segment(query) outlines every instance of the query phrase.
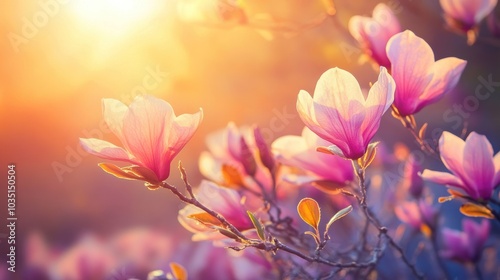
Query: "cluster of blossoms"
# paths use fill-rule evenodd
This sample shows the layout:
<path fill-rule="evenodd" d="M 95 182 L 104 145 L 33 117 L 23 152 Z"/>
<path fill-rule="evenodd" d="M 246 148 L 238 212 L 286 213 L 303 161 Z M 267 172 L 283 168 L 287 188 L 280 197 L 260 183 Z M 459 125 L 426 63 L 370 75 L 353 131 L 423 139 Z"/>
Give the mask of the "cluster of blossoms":
<path fill-rule="evenodd" d="M 417 278 L 448 277 L 451 273 L 443 262 L 449 260 L 478 266 L 490 231 L 489 219 L 500 221 L 499 203 L 495 194 L 500 181 L 500 152 L 495 155 L 491 144 L 485 136 L 472 131 L 465 140 L 446 131 L 441 134 L 437 147 L 425 140 L 425 124 L 418 128 L 414 115 L 452 91 L 458 83 L 467 63 L 464 59 L 449 57 L 436 60 L 432 49 L 427 42 L 409 30 L 403 30 L 392 10 L 383 3 L 375 7 L 372 18 L 355 16 L 349 21 L 349 31 L 377 67 L 378 77 L 368 90 L 362 89 L 354 75 L 337 67 L 325 71 L 319 78 L 312 96 L 306 90 L 298 93 L 296 108 L 304 127 L 301 135 L 285 135 L 268 145 L 257 127 L 238 127 L 232 123 L 207 138 L 208 151 L 202 153 L 198 162 L 201 172 L 206 178 L 195 189 L 191 186 L 184 169 L 179 165 L 185 191 L 166 183 L 172 160 L 193 136 L 203 118 L 202 112 L 176 116 L 169 103 L 151 96 L 137 96 L 129 107 L 117 100 L 103 99 L 104 120 L 122 143 L 122 147 L 97 139 L 81 139 L 81 144 L 88 152 L 108 160 L 127 162 L 130 166 L 120 167 L 110 163 L 99 164 L 103 170 L 119 178 L 144 181 L 149 189 L 166 188 L 187 205 L 177 213 L 180 224 L 193 233 L 193 241 L 210 240 L 216 246 L 244 252 L 250 251 L 260 258 L 263 269 L 256 277 L 293 278 L 372 277 L 384 260 L 381 256 L 389 250 L 402 261 L 406 274 Z M 381 124 L 382 116 L 389 110 L 414 136 L 424 152 L 439 157 L 450 173 L 421 168 L 424 163 L 413 154 L 397 159 L 403 165 L 401 179 L 396 183 L 383 186 L 376 179 L 386 163 L 390 161 L 373 139 Z M 496 1 L 475 1 L 441 0 L 447 24 L 468 34 L 469 42 L 477 36 L 478 25 L 495 6 Z M 430 245 L 429 255 L 436 260 L 437 269 L 423 275 L 428 268 L 415 265 L 394 236 L 405 236 L 388 226 L 396 223 L 387 212 Z M 463 232 L 443 227 L 444 216 L 433 202 L 432 191 L 425 188 L 425 181 L 447 186 L 450 196 L 438 198 L 441 203 L 455 198 L 462 202 L 460 213 L 482 219 L 479 224 L 468 217 L 463 219 Z M 248 23 L 249 19 L 237 5 L 224 2 L 230 8 L 224 15 L 240 23 Z M 374 205 L 373 196 L 385 197 L 384 205 Z M 329 5 L 328 14 L 335 15 Z M 190 15 L 203 18 L 201 13 Z M 387 205 L 395 205 L 387 210 Z"/>

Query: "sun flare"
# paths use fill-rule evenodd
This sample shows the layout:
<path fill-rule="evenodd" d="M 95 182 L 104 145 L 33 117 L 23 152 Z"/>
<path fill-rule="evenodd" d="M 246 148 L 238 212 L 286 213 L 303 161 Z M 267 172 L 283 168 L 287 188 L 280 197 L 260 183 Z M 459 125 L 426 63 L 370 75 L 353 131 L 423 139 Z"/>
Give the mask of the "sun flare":
<path fill-rule="evenodd" d="M 103 28 L 112 29 L 120 33 L 143 23 L 152 17 L 157 7 L 160 5 L 160 1 L 156 0 L 79 0 L 75 0 L 72 5 L 72 12 L 76 20 L 82 25 L 89 27 L 98 27 L 101 31 Z"/>

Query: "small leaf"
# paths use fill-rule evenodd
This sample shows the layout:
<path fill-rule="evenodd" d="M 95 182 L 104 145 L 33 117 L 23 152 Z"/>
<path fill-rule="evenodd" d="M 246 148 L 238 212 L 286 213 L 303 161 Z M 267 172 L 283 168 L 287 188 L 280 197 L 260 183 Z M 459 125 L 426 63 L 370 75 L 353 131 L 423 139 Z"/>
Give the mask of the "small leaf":
<path fill-rule="evenodd" d="M 320 208 L 318 204 L 314 199 L 310 198 L 304 198 L 298 203 L 297 210 L 298 212 L 303 221 L 305 222 L 316 230 L 318 230 L 318 228 L 320 220 Z"/>
<path fill-rule="evenodd" d="M 342 151 L 341 149 L 334 145 L 332 145 L 327 147 L 323 146 L 320 146 L 316 148 L 316 151 L 332 155 L 341 156 L 339 157 L 345 158 L 345 156 Z"/>
<path fill-rule="evenodd" d="M 373 161 L 375 159 L 376 153 L 376 147 L 379 143 L 380 142 L 375 142 L 369 144 L 365 153 L 362 157 L 358 159 L 358 164 L 362 169 L 366 169 Z"/>
<path fill-rule="evenodd" d="M 471 217 L 482 217 L 492 219 L 494 218 L 494 216 L 489 209 L 481 205 L 470 203 L 464 203 L 460 208 L 460 212 L 465 215 Z"/>
<path fill-rule="evenodd" d="M 177 263 L 173 262 L 170 263 L 170 268 L 172 272 L 172 273 L 176 280 L 186 280 L 188 279 L 188 275 L 186 269 L 181 265 Z"/>
<path fill-rule="evenodd" d="M 341 193 L 342 192 L 342 188 L 345 187 L 345 184 L 342 184 L 327 180 L 319 180 L 317 181 L 311 182 L 311 185 L 324 192 L 332 195 L 336 195 Z"/>
<path fill-rule="evenodd" d="M 133 173 L 127 172 L 123 170 L 119 167 L 113 164 L 109 163 L 99 163 L 98 166 L 108 173 L 115 176 L 116 177 L 122 179 L 137 180 L 141 180 L 145 179 L 143 177 Z"/>
<path fill-rule="evenodd" d="M 304 234 L 311 235 L 314 239 L 317 244 L 320 244 L 320 240 L 318 235 L 310 231 L 306 231 L 305 233 L 304 231 Z"/>
<path fill-rule="evenodd" d="M 201 212 L 203 213 L 198 213 L 189 215 L 188 218 L 194 219 L 195 220 L 207 226 L 221 226 L 222 224 L 218 219 L 209 214 L 205 212 Z"/>
<path fill-rule="evenodd" d="M 250 218 L 256 230 L 258 235 L 261 240 L 265 240 L 265 237 L 264 228 L 262 224 L 260 222 L 254 215 L 253 213 L 247 210 L 247 214 Z"/>
<path fill-rule="evenodd" d="M 353 208 L 350 204 L 349 206 L 343 209 L 342 209 L 335 214 L 329 221 L 326 226 L 325 232 L 328 232 L 330 226 L 336 221 L 345 216 L 351 212 Z"/>
<path fill-rule="evenodd" d="M 424 123 L 420 129 L 418 134 L 420 139 L 424 139 L 425 137 L 426 132 L 428 125 L 428 123 Z"/>
<path fill-rule="evenodd" d="M 225 236 L 235 240 L 240 242 L 241 238 L 232 232 L 224 228 L 215 226 L 213 228 L 215 229 Z"/>

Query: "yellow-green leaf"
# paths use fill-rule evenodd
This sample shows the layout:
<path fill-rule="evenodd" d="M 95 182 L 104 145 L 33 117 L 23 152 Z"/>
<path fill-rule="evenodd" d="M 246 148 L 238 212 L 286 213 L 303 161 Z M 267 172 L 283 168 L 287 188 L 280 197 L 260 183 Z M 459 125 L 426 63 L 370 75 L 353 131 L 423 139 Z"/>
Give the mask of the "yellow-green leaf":
<path fill-rule="evenodd" d="M 241 241 L 241 238 L 232 232 L 224 228 L 215 226 L 213 228 L 215 229 L 225 236 L 235 240 L 237 241 Z"/>
<path fill-rule="evenodd" d="M 258 235 L 261 240 L 265 240 L 265 234 L 263 225 L 260 222 L 254 215 L 253 213 L 247 210 L 247 214 L 250 218 L 256 230 Z"/>
<path fill-rule="evenodd" d="M 222 224 L 218 219 L 209 214 L 205 212 L 201 212 L 203 213 L 198 213 L 189 215 L 188 218 L 194 219 L 195 220 L 207 226 L 221 226 Z"/>
<path fill-rule="evenodd" d="M 297 210 L 302 220 L 312 227 L 317 230 L 320 220 L 320 208 L 318 204 L 314 199 L 310 198 L 304 198 L 298 203 Z"/>
<path fill-rule="evenodd" d="M 343 209 L 342 209 L 335 214 L 329 221 L 326 226 L 325 232 L 327 232 L 328 231 L 330 226 L 336 221 L 340 219 L 348 214 L 352 211 L 353 208 L 350 204 L 349 206 Z"/>
<path fill-rule="evenodd" d="M 471 217 L 482 217 L 492 219 L 494 218 L 494 216 L 489 209 L 488 209 L 484 206 L 476 204 L 470 203 L 464 203 L 460 208 L 460 212 L 465 215 Z"/>
<path fill-rule="evenodd" d="M 188 275 L 186 269 L 181 265 L 177 263 L 173 262 L 170 263 L 170 268 L 172 272 L 172 273 L 176 280 L 186 280 L 188 279 Z"/>

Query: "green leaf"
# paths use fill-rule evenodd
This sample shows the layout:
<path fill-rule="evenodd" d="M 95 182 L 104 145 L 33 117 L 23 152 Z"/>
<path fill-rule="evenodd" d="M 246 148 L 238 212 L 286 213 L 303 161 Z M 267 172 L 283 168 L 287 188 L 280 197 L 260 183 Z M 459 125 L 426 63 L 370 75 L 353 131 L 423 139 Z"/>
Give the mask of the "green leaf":
<path fill-rule="evenodd" d="M 349 206 L 337 212 L 329 221 L 326 226 L 325 232 L 328 232 L 329 229 L 332 224 L 336 221 L 340 219 L 348 214 L 352 211 L 353 208 L 350 204 Z"/>
<path fill-rule="evenodd" d="M 258 235 L 261 240 L 265 240 L 265 234 L 263 225 L 260 222 L 254 215 L 253 213 L 247 210 L 247 214 L 250 218 L 256 230 Z"/>

